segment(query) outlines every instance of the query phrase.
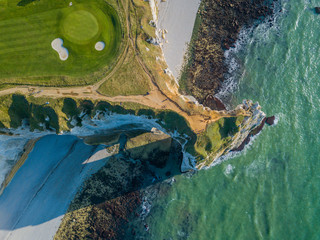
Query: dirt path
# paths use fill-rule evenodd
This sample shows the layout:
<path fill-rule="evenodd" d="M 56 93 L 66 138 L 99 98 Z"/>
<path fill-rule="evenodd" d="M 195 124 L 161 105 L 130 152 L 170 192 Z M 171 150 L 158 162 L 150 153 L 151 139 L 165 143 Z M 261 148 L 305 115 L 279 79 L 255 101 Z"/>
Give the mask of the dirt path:
<path fill-rule="evenodd" d="M 246 112 L 240 111 L 214 111 L 202 110 L 201 112 L 191 113 L 189 107 L 196 109 L 201 109 L 198 107 L 191 107 L 196 105 L 193 103 L 189 102 L 182 106 L 166 95 L 156 82 L 154 77 L 150 72 L 140 57 L 136 54 L 138 62 L 150 80 L 151 84 L 151 90 L 148 95 L 121 96 L 109 97 L 100 94 L 98 90 L 100 86 L 116 72 L 121 66 L 127 54 L 129 45 L 137 52 L 135 40 L 131 35 L 130 26 L 130 18 L 128 14 L 129 9 L 125 9 L 126 19 L 126 26 L 128 34 L 128 39 L 126 43 L 124 52 L 120 57 L 114 69 L 100 81 L 94 85 L 78 87 L 65 87 L 61 88 L 51 87 L 39 87 L 21 86 L 0 91 L 0 96 L 15 93 L 19 93 L 36 97 L 61 98 L 61 97 L 84 98 L 95 100 L 103 100 L 117 103 L 126 102 L 132 102 L 141 104 L 155 109 L 172 110 L 183 116 L 189 123 L 195 133 L 199 133 L 205 130 L 208 123 L 215 121 L 223 117 L 237 116 L 238 114 L 246 115 Z M 178 99 L 179 95 L 175 92 L 171 92 L 170 95 Z M 130 4 L 126 6 L 130 9 Z"/>

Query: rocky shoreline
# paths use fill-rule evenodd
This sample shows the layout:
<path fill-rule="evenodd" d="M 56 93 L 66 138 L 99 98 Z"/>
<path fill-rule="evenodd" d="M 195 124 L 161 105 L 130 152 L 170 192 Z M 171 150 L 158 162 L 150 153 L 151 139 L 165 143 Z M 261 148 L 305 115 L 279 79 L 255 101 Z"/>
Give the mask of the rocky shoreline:
<path fill-rule="evenodd" d="M 119 138 L 117 143 L 107 147 L 112 151 L 119 151 L 116 155 L 110 158 L 106 165 L 88 179 L 86 181 L 72 202 L 55 237 L 57 239 L 137 239 L 135 228 L 127 224 L 134 219 L 140 219 L 143 229 L 148 231 L 149 227 L 143 220 L 146 213 L 140 209 L 144 207 L 145 197 L 149 194 L 156 196 L 162 183 L 167 180 L 173 181 L 174 175 L 181 174 L 180 167 L 183 160 L 182 146 L 170 136 L 158 131 L 152 131 L 132 137 Z M 255 19 L 266 16 L 272 13 L 272 7 L 265 6 L 263 0 L 257 0 L 255 4 L 250 5 L 248 0 L 236 1 L 210 1 L 204 0 L 199 12 L 202 22 L 194 46 L 192 61 L 187 71 L 189 82 L 189 91 L 200 103 L 213 109 L 224 110 L 225 106 L 214 94 L 219 88 L 224 79 L 225 69 L 223 51 L 232 47 L 242 26 L 249 24 Z M 191 167 L 200 169 L 211 166 L 213 160 L 231 151 L 241 150 L 254 133 L 261 130 L 265 122 L 272 122 L 272 119 L 267 120 L 259 105 L 251 103 L 247 106 L 245 102 L 240 108 L 245 108 L 253 114 L 249 116 L 241 116 L 242 123 L 238 118 L 223 120 L 219 127 L 218 131 L 225 135 L 219 139 L 210 139 L 207 135 L 197 145 L 201 151 L 212 153 L 205 157 L 203 161 Z M 45 110 L 35 117 L 30 113 L 30 125 L 36 128 L 53 129 L 60 133 L 62 121 L 69 128 L 80 125 L 82 120 L 77 116 L 81 113 L 93 115 L 101 108 L 106 109 L 116 110 L 123 114 L 149 115 L 153 118 L 162 116 L 161 122 L 172 132 L 174 131 L 184 133 L 189 129 L 187 123 L 184 131 L 179 131 L 178 127 L 182 128 L 176 116 L 166 112 L 156 114 L 147 109 L 132 111 L 121 107 L 117 108 L 105 102 L 103 106 L 87 101 L 81 102 L 79 106 L 71 99 L 64 99 L 57 109 L 68 117 L 62 119 L 54 110 L 39 104 L 39 108 L 46 110 L 50 117 L 46 118 Z M 26 117 L 18 114 L 16 110 L 11 118 L 16 119 L 17 125 Z M 21 96 L 18 100 L 29 107 L 29 103 Z M 37 123 L 41 120 L 45 122 L 43 126 Z M 216 143 L 219 148 L 215 149 L 212 143 Z M 86 141 L 93 141 L 88 137 Z M 231 126 L 228 120 L 232 120 Z"/>
<path fill-rule="evenodd" d="M 181 89 L 185 94 L 189 94 L 193 96 L 202 104 L 213 109 L 223 109 L 223 105 L 219 99 L 214 96 L 219 90 L 225 80 L 225 76 L 228 71 L 228 67 L 225 62 L 224 52 L 230 48 L 234 47 L 241 29 L 245 26 L 252 26 L 257 20 L 261 20 L 273 14 L 274 1 L 257 0 L 253 1 L 249 0 L 233 0 L 225 1 L 219 0 L 213 1 L 207 0 L 203 0 L 198 13 L 198 20 L 200 23 L 198 29 L 194 29 L 193 38 L 190 48 L 189 59 L 185 67 L 182 80 L 185 87 Z"/>

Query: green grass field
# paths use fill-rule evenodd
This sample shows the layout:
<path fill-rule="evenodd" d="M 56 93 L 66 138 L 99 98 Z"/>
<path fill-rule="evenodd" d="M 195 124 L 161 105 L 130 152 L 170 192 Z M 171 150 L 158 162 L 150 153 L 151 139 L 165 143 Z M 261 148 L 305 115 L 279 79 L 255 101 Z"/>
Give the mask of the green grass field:
<path fill-rule="evenodd" d="M 73 43 L 82 45 L 85 44 L 89 44 L 92 39 L 99 34 L 99 24 L 97 20 L 94 15 L 87 11 L 83 10 L 77 10 L 79 11 L 74 11 L 67 15 L 65 19 L 63 19 L 62 26 L 62 32 L 66 39 Z"/>
<path fill-rule="evenodd" d="M 127 56 L 121 66 L 121 71 L 117 71 L 111 78 L 107 80 L 102 84 L 98 90 L 102 94 L 108 96 L 116 96 L 121 95 L 125 96 L 132 95 L 142 95 L 147 93 L 151 88 L 151 83 L 147 75 L 137 61 L 134 53 L 131 47 L 128 50 Z"/>
<path fill-rule="evenodd" d="M 115 9 L 102 0 L 72 0 L 73 5 L 69 7 L 69 1 L 57 0 L 0 0 L 0 88 L 7 85 L 26 84 L 50 86 L 84 85 L 93 83 L 101 79 L 114 65 L 120 52 L 120 47 L 123 35 L 119 18 Z M 51 43 L 56 37 L 64 40 L 63 46 L 68 49 L 69 57 L 66 61 L 61 61 L 57 52 L 52 49 Z M 95 50 L 94 46 L 97 41 L 103 41 L 106 45 L 105 49 L 100 52 Z"/>

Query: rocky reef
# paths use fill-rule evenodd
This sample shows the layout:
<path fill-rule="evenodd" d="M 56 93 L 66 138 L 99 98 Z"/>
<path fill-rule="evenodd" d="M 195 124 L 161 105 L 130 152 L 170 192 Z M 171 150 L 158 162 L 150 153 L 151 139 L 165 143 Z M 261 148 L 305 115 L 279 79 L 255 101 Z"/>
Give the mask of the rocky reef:
<path fill-rule="evenodd" d="M 260 20 L 273 13 L 273 1 L 257 0 L 252 1 L 250 0 L 203 0 L 200 7 L 190 47 L 189 60 L 186 64 L 180 83 L 182 92 L 193 96 L 202 104 L 213 109 L 220 109 L 220 104 L 214 96 L 219 90 L 228 70 L 225 61 L 224 51 L 234 46 L 242 27 L 252 25 L 256 20 Z"/>

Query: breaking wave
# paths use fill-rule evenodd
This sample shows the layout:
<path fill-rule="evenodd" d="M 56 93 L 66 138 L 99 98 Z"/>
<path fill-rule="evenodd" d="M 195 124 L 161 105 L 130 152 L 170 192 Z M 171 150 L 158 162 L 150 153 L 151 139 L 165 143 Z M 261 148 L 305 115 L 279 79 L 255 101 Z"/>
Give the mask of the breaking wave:
<path fill-rule="evenodd" d="M 244 56 L 245 56 L 249 45 L 258 43 L 259 42 L 265 42 L 269 41 L 269 36 L 275 34 L 279 36 L 281 32 L 279 20 L 288 12 L 282 7 L 282 3 L 280 0 L 275 3 L 272 15 L 267 17 L 261 22 L 256 22 L 253 26 L 249 27 L 243 27 L 239 34 L 238 38 L 235 44 L 235 47 L 229 49 L 225 51 L 224 55 L 225 59 L 225 64 L 227 65 L 228 71 L 225 76 L 225 80 L 222 84 L 222 86 L 218 93 L 215 96 L 224 102 L 227 108 L 232 108 L 232 95 L 238 88 L 239 81 L 245 76 L 244 61 L 245 61 Z"/>

